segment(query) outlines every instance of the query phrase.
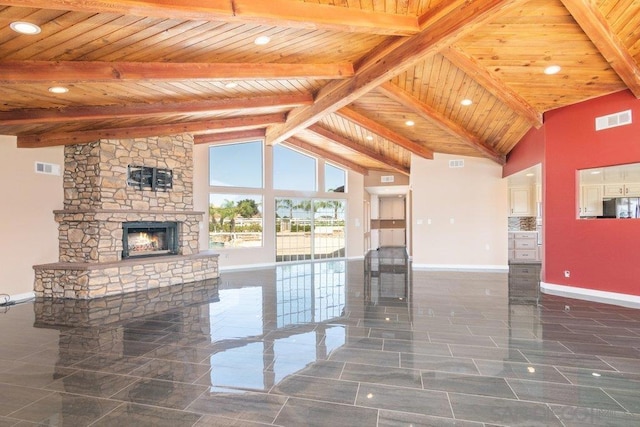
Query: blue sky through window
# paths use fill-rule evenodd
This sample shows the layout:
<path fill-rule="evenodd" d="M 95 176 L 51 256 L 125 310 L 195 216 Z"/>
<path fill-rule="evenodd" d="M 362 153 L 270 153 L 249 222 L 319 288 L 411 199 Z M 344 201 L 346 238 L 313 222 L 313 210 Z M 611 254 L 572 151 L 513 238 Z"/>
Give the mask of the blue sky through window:
<path fill-rule="evenodd" d="M 210 147 L 210 160 L 209 164 L 210 172 L 210 186 L 257 188 L 263 188 L 263 145 L 262 141 L 256 141 L 254 142 L 240 143 L 220 145 L 214 145 Z"/>

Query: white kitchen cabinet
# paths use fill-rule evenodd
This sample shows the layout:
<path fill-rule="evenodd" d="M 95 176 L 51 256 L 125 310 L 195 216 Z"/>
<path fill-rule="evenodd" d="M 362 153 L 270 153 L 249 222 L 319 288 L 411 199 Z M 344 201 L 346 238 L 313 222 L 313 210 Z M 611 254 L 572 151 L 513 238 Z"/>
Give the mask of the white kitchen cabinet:
<path fill-rule="evenodd" d="M 396 198 L 387 197 L 385 198 L 380 198 L 379 217 L 381 219 L 405 219 L 405 202 L 404 198 Z"/>
<path fill-rule="evenodd" d="M 535 216 L 535 212 L 532 194 L 532 188 L 529 186 L 524 186 L 520 187 L 509 187 L 509 208 L 510 206 L 509 216 L 518 217 Z"/>
<path fill-rule="evenodd" d="M 582 185 L 580 193 L 580 203 L 579 216 L 585 217 L 586 216 L 601 216 L 603 213 L 603 206 L 602 202 L 603 196 L 603 185 Z"/>
<path fill-rule="evenodd" d="M 538 242 L 538 232 L 509 232 L 509 261 L 525 261 L 534 262 L 540 260 Z"/>
<path fill-rule="evenodd" d="M 626 184 L 604 184 L 604 197 L 640 197 L 640 183 L 630 183 Z"/>
<path fill-rule="evenodd" d="M 380 246 L 405 246 L 405 228 L 399 229 L 388 228 L 386 229 L 380 229 Z"/>

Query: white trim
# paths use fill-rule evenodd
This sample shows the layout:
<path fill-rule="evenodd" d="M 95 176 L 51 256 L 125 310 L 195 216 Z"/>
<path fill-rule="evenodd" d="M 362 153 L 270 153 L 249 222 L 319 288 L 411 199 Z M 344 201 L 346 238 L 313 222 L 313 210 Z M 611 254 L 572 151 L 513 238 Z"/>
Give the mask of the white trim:
<path fill-rule="evenodd" d="M 357 256 L 349 257 L 345 258 L 348 260 L 361 260 L 365 259 L 365 256 L 363 255 L 359 256 Z"/>
<path fill-rule="evenodd" d="M 35 292 L 29 292 L 27 293 L 11 295 L 9 297 L 9 301 L 16 303 L 24 302 L 35 298 Z"/>
<path fill-rule="evenodd" d="M 273 267 L 277 264 L 273 263 L 263 263 L 259 264 L 236 265 L 230 266 L 220 266 L 219 269 L 220 272 L 233 271 L 251 270 L 269 268 Z"/>
<path fill-rule="evenodd" d="M 540 282 L 540 288 L 541 292 L 546 294 L 578 299 L 627 307 L 634 308 L 640 308 L 640 296 L 604 291 L 555 284 Z"/>
<path fill-rule="evenodd" d="M 506 272 L 510 271 L 508 265 L 475 265 L 453 264 L 415 264 L 415 263 L 411 265 L 413 270 L 442 271 L 469 271 L 492 272 Z"/>

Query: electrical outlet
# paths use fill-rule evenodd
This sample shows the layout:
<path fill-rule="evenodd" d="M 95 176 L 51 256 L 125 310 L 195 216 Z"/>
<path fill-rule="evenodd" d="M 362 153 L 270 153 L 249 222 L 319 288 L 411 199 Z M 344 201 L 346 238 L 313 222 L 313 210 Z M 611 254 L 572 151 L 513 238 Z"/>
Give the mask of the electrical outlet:
<path fill-rule="evenodd" d="M 565 278 L 569 278 L 571 273 L 570 272 L 569 270 L 565 270 L 564 272 L 564 276 Z"/>

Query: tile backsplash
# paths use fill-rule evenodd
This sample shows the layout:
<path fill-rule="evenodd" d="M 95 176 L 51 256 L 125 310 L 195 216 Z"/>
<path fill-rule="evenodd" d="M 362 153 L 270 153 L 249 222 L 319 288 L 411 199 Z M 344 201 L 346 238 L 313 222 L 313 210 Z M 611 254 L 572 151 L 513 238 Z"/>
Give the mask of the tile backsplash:
<path fill-rule="evenodd" d="M 536 217 L 508 217 L 508 231 L 536 231 Z"/>

